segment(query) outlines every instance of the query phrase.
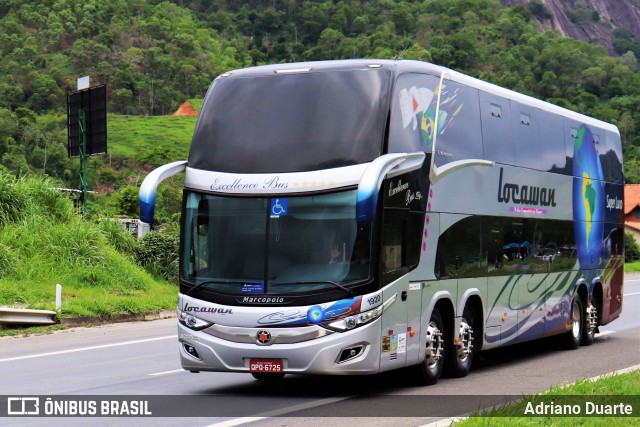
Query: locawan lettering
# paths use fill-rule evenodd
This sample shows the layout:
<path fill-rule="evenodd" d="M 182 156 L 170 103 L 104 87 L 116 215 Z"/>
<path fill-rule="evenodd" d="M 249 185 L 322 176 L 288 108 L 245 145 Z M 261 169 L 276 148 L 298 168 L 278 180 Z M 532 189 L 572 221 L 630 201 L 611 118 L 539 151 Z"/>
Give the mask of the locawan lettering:
<path fill-rule="evenodd" d="M 521 185 L 513 183 L 503 182 L 503 168 L 501 168 L 499 177 L 498 202 L 503 203 L 508 203 L 521 204 L 533 206 L 556 206 L 555 195 L 555 188 L 545 188 L 525 185 Z"/>
<path fill-rule="evenodd" d="M 206 313 L 227 314 L 233 314 L 231 308 L 204 307 L 196 307 L 190 306 L 186 302 L 183 311 L 188 312 Z"/>

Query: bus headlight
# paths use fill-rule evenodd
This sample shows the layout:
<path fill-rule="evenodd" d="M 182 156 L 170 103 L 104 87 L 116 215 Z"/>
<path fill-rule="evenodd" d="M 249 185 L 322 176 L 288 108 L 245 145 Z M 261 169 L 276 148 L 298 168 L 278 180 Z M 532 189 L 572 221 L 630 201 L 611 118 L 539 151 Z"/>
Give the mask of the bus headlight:
<path fill-rule="evenodd" d="M 374 309 L 354 315 L 346 317 L 333 321 L 325 323 L 322 325 L 328 328 L 340 332 L 350 330 L 360 326 L 370 323 L 380 317 L 384 310 L 384 306 L 382 305 Z"/>
<path fill-rule="evenodd" d="M 179 323 L 190 329 L 197 330 L 201 330 L 206 328 L 212 325 L 213 323 L 205 321 L 185 312 L 180 312 L 178 318 Z"/>

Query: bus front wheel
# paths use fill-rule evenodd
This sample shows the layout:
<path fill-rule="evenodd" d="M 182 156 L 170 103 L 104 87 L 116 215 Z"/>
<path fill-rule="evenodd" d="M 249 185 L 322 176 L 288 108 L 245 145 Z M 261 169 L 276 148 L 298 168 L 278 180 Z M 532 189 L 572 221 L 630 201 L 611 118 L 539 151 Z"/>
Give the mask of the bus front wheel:
<path fill-rule="evenodd" d="M 436 384 L 442 373 L 444 361 L 443 356 L 444 351 L 443 328 L 443 323 L 442 318 L 438 310 L 434 309 L 431 315 L 427 330 L 425 353 L 425 357 L 423 362 L 415 366 L 416 376 L 420 385 L 431 385 Z"/>

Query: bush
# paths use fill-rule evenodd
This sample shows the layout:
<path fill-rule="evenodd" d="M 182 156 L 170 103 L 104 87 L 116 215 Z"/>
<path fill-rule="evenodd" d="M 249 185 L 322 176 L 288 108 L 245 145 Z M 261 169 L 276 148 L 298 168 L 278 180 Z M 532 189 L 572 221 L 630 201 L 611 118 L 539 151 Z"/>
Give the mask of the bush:
<path fill-rule="evenodd" d="M 56 220 L 60 222 L 69 222 L 75 216 L 73 204 L 67 196 L 54 189 L 54 185 L 49 179 L 40 177 L 24 177 L 17 179 L 11 175 L 0 172 L 0 225 L 5 225 L 30 219 L 43 218 Z"/>
<path fill-rule="evenodd" d="M 630 233 L 625 233 L 624 237 L 625 253 L 625 262 L 632 262 L 636 261 L 640 259 L 640 248 L 634 238 Z"/>
<path fill-rule="evenodd" d="M 115 247 L 117 251 L 131 257 L 135 256 L 135 250 L 137 246 L 137 242 L 132 233 L 124 229 L 120 223 L 117 220 L 109 218 L 102 218 L 99 223 L 100 228 L 107 238 L 108 241 Z"/>
<path fill-rule="evenodd" d="M 161 233 L 152 231 L 144 236 L 139 242 L 138 246 L 135 251 L 135 256 L 136 260 L 147 272 L 155 277 L 170 281 L 174 283 L 178 283 L 178 267 L 179 235 L 176 233 Z"/>

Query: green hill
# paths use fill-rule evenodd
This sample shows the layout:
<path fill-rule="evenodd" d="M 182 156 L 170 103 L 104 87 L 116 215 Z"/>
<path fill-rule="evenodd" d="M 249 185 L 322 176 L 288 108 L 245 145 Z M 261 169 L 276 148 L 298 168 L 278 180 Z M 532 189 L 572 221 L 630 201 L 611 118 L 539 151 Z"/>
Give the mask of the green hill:
<path fill-rule="evenodd" d="M 187 158 L 193 132 L 197 118 L 185 116 L 126 116 L 110 114 L 108 120 L 109 153 L 113 156 L 133 159 L 142 164 L 150 164 L 158 165 Z"/>

